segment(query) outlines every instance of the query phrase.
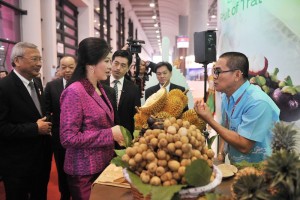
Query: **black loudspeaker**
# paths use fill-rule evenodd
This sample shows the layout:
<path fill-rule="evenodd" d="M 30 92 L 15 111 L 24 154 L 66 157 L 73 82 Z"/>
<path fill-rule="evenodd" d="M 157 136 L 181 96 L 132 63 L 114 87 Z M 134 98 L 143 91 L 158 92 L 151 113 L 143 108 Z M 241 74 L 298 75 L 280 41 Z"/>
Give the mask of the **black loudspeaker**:
<path fill-rule="evenodd" d="M 194 49 L 195 61 L 196 63 L 200 63 L 207 64 L 211 62 L 216 61 L 216 32 L 214 31 L 205 31 L 201 32 L 195 32 L 194 35 Z"/>

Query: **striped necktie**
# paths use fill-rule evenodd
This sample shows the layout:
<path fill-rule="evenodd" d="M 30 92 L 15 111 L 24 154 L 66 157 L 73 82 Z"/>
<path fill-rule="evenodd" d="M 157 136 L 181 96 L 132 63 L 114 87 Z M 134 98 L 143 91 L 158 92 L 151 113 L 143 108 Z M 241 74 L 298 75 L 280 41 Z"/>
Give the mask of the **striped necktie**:
<path fill-rule="evenodd" d="M 42 115 L 40 103 L 38 98 L 37 94 L 34 84 L 33 80 L 32 82 L 31 80 L 29 84 L 31 91 L 31 97 L 37 109 L 41 115 Z"/>
<path fill-rule="evenodd" d="M 116 103 L 118 107 L 118 83 L 121 81 L 117 80 L 112 81 L 114 82 L 114 87 L 113 87 L 115 91 L 116 97 Z"/>

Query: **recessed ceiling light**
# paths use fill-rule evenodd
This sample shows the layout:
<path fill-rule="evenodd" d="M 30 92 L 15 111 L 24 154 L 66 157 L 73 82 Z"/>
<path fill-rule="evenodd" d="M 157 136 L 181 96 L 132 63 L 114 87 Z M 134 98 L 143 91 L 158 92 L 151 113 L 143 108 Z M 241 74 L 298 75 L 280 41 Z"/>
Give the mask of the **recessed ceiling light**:
<path fill-rule="evenodd" d="M 149 6 L 153 8 L 154 6 L 155 8 L 155 4 L 154 3 L 150 3 Z"/>
<path fill-rule="evenodd" d="M 159 30 L 156 30 L 156 33 L 159 33 Z"/>
<path fill-rule="evenodd" d="M 158 24 L 154 24 L 154 27 L 158 27 Z"/>
<path fill-rule="evenodd" d="M 211 18 L 216 18 L 216 15 L 211 15 Z"/>
<path fill-rule="evenodd" d="M 157 38 L 160 38 L 160 35 L 157 35 Z"/>
<path fill-rule="evenodd" d="M 207 23 L 207 27 L 208 26 L 211 24 Z"/>
<path fill-rule="evenodd" d="M 154 16 L 153 14 L 152 19 L 156 19 L 157 18 L 155 14 Z"/>
<path fill-rule="evenodd" d="M 98 7 L 97 6 L 96 11 L 100 11 L 100 8 Z"/>

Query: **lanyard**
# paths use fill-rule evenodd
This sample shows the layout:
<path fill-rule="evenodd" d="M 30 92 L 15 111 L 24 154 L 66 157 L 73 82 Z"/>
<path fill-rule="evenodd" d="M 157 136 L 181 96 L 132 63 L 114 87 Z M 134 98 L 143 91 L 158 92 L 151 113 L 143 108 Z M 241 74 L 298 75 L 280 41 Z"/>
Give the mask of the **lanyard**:
<path fill-rule="evenodd" d="M 233 107 L 230 117 L 232 117 L 233 114 L 237 105 L 240 101 L 245 93 L 247 89 L 248 88 L 246 88 L 239 98 L 238 98 Z M 229 128 L 229 122 L 227 112 L 225 112 L 225 126 L 228 130 Z"/>

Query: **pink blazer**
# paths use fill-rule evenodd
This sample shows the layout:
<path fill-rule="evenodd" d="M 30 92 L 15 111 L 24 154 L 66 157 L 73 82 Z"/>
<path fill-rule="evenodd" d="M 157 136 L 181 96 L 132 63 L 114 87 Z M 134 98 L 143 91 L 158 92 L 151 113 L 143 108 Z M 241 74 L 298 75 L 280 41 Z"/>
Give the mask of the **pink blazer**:
<path fill-rule="evenodd" d="M 66 150 L 64 169 L 67 174 L 72 175 L 89 175 L 102 172 L 112 159 L 114 154 L 114 142 L 111 127 L 114 126 L 114 115 L 113 108 L 101 85 L 99 85 L 102 94 L 106 102 L 96 93 L 94 88 L 87 79 L 75 82 L 65 89 L 62 94 L 60 100 L 61 105 L 60 124 L 60 140 L 62 145 Z"/>

